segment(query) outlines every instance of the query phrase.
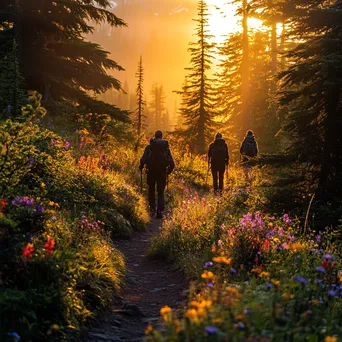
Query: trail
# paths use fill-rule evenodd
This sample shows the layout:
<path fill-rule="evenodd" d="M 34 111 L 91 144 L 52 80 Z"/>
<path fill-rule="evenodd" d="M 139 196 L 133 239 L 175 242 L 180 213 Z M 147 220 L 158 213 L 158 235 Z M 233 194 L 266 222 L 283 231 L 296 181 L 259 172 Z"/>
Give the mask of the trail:
<path fill-rule="evenodd" d="M 128 273 L 126 279 L 127 287 L 125 287 L 119 297 L 114 299 L 113 307 L 107 312 L 102 315 L 98 319 L 89 330 L 81 336 L 80 342 L 111 341 L 141 341 L 144 337 L 144 330 L 149 322 L 155 327 L 161 327 L 162 323 L 160 319 L 159 311 L 162 306 L 167 305 L 173 308 L 178 308 L 186 304 L 188 284 L 183 274 L 179 271 L 172 270 L 170 265 L 166 264 L 165 261 L 153 260 L 147 258 L 147 253 L 152 237 L 158 233 L 161 221 L 153 218 L 146 232 L 135 233 L 131 240 L 121 240 L 116 242 L 117 248 L 122 252 L 125 257 Z"/>

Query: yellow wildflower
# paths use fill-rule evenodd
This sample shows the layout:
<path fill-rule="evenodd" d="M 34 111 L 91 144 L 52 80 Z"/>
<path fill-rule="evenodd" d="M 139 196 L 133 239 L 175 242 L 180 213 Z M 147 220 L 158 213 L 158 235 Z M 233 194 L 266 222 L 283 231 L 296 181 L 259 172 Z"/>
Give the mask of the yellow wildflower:
<path fill-rule="evenodd" d="M 236 320 L 240 320 L 244 319 L 245 316 L 242 314 L 240 314 L 235 317 Z"/>
<path fill-rule="evenodd" d="M 188 309 L 187 312 L 186 316 L 192 321 L 197 321 L 198 319 L 197 315 L 197 311 L 194 309 Z"/>
<path fill-rule="evenodd" d="M 337 342 L 337 338 L 333 336 L 327 336 L 324 341 L 327 342 Z"/>
<path fill-rule="evenodd" d="M 270 228 L 273 227 L 273 223 L 271 222 L 270 221 L 268 225 Z"/>
<path fill-rule="evenodd" d="M 282 296 L 283 299 L 288 300 L 292 299 L 293 298 L 293 294 L 292 296 L 291 294 L 286 292 L 286 294 L 285 292 Z"/>
<path fill-rule="evenodd" d="M 295 251 L 299 251 L 305 249 L 305 246 L 303 244 L 296 242 L 297 243 L 292 243 L 288 245 L 288 249 L 295 252 Z"/>
<path fill-rule="evenodd" d="M 52 201 L 50 201 L 49 204 L 50 206 L 54 206 L 56 204 Z"/>
<path fill-rule="evenodd" d="M 198 308 L 197 313 L 198 318 L 205 318 L 207 315 L 207 311 L 203 308 Z"/>
<path fill-rule="evenodd" d="M 231 263 L 231 259 L 226 258 L 228 257 L 222 256 L 218 256 L 220 257 L 214 257 L 212 260 L 217 263 L 221 263 L 229 265 Z"/>
<path fill-rule="evenodd" d="M 342 284 L 342 272 L 341 270 L 338 274 L 339 280 Z"/>
<path fill-rule="evenodd" d="M 223 322 L 222 318 L 216 318 L 211 321 L 215 324 L 221 324 Z"/>
<path fill-rule="evenodd" d="M 175 329 L 176 327 L 176 332 L 177 334 L 181 332 L 183 329 L 179 320 L 175 320 L 174 323 Z"/>
<path fill-rule="evenodd" d="M 213 272 L 205 270 L 202 274 L 201 277 L 204 279 L 212 279 L 214 276 Z"/>
<path fill-rule="evenodd" d="M 226 291 L 232 294 L 237 294 L 239 292 L 237 288 L 232 287 L 228 287 L 227 286 Z"/>
<path fill-rule="evenodd" d="M 312 303 L 315 305 L 318 305 L 320 301 L 318 299 L 314 299 L 313 301 L 312 299 Z"/>
<path fill-rule="evenodd" d="M 191 301 L 189 305 L 191 307 L 197 309 L 198 308 L 200 304 L 196 301 Z"/>
<path fill-rule="evenodd" d="M 51 327 L 51 329 L 55 330 L 59 330 L 60 328 L 61 327 L 57 324 L 53 324 Z"/>
<path fill-rule="evenodd" d="M 204 308 L 208 308 L 212 305 L 212 301 L 210 300 L 203 300 L 203 302 L 202 300 L 200 304 L 199 302 L 199 307 Z"/>
<path fill-rule="evenodd" d="M 167 305 L 163 307 L 160 311 L 160 315 L 163 316 L 164 316 L 171 312 L 173 310 L 168 306 Z"/>
<path fill-rule="evenodd" d="M 271 281 L 273 285 L 278 286 L 280 285 L 280 280 L 278 280 L 272 279 Z"/>
<path fill-rule="evenodd" d="M 46 185 L 43 181 L 41 184 L 42 189 L 43 188 L 47 187 L 46 186 Z"/>
<path fill-rule="evenodd" d="M 261 272 L 259 275 L 259 277 L 264 278 L 270 277 L 268 276 L 270 275 L 269 272 Z"/>
<path fill-rule="evenodd" d="M 151 332 L 152 334 L 153 328 L 151 324 L 149 324 L 146 328 L 144 333 L 146 334 L 144 335 L 149 335 Z"/>

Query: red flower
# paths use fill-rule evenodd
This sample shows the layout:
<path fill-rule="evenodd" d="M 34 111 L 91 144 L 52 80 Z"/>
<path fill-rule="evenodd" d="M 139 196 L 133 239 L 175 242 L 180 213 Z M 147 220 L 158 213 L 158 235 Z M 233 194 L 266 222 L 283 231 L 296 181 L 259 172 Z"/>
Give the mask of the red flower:
<path fill-rule="evenodd" d="M 29 258 L 31 258 L 34 251 L 35 250 L 33 244 L 29 243 L 26 243 L 28 244 L 24 247 L 22 255 L 23 255 L 24 259 Z"/>
<path fill-rule="evenodd" d="M 264 251 L 268 251 L 270 247 L 270 245 L 271 245 L 269 240 L 265 240 L 261 248 L 263 252 Z"/>
<path fill-rule="evenodd" d="M 48 235 L 48 240 L 46 244 L 44 245 L 44 249 L 45 249 L 48 255 L 52 255 L 51 254 L 54 248 L 55 244 L 55 240 L 49 236 Z"/>
<path fill-rule="evenodd" d="M 7 204 L 7 200 L 4 198 L 2 198 L 0 202 L 0 207 L 5 207 Z"/>

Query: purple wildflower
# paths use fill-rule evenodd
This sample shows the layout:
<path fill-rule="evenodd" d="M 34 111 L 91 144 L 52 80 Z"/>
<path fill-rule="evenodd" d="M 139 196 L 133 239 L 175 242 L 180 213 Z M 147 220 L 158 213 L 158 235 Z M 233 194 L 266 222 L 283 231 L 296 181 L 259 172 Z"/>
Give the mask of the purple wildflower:
<path fill-rule="evenodd" d="M 205 269 L 207 269 L 213 266 L 213 262 L 209 261 L 210 262 L 206 262 L 204 266 Z"/>
<path fill-rule="evenodd" d="M 328 295 L 332 297 L 336 297 L 337 295 L 337 291 L 333 290 L 329 290 L 328 293 Z"/>
<path fill-rule="evenodd" d="M 327 254 L 323 255 L 322 259 L 323 257 L 323 260 L 331 260 L 335 257 L 334 256 L 330 254 Z"/>
<path fill-rule="evenodd" d="M 210 289 L 211 287 L 212 289 L 213 285 L 212 283 L 208 283 L 207 285 Z"/>
<path fill-rule="evenodd" d="M 300 276 L 296 276 L 295 279 L 295 281 L 303 285 L 306 285 L 308 281 L 307 280 L 306 278 Z"/>
<path fill-rule="evenodd" d="M 33 165 L 35 161 L 34 162 L 34 158 L 30 157 L 29 158 L 29 164 L 32 165 Z"/>
<path fill-rule="evenodd" d="M 208 326 L 205 328 L 205 332 L 209 334 L 215 334 L 217 332 L 217 328 L 214 326 Z"/>
<path fill-rule="evenodd" d="M 288 214 L 284 214 L 282 218 L 284 222 L 289 223 L 293 222 L 292 221 L 289 217 L 289 215 Z"/>
<path fill-rule="evenodd" d="M 321 242 L 321 237 L 322 236 L 318 235 L 316 236 L 316 240 L 318 243 Z"/>
<path fill-rule="evenodd" d="M 39 216 L 40 215 L 44 212 L 44 208 L 39 204 L 38 203 L 35 207 L 36 212 Z"/>
<path fill-rule="evenodd" d="M 325 273 L 325 268 L 321 266 L 317 266 L 316 269 L 316 271 L 320 272 Z"/>
<path fill-rule="evenodd" d="M 234 274 L 237 272 L 234 268 L 231 268 L 231 273 Z"/>
<path fill-rule="evenodd" d="M 267 284 L 263 287 L 266 289 L 271 289 L 273 287 L 272 283 L 268 283 L 270 284 Z"/>
<path fill-rule="evenodd" d="M 13 337 L 17 340 L 20 340 L 20 335 L 16 332 L 10 332 L 6 335 Z"/>
<path fill-rule="evenodd" d="M 25 207 L 33 207 L 35 201 L 27 196 L 22 196 L 24 197 L 17 196 L 12 202 L 12 204 Z"/>

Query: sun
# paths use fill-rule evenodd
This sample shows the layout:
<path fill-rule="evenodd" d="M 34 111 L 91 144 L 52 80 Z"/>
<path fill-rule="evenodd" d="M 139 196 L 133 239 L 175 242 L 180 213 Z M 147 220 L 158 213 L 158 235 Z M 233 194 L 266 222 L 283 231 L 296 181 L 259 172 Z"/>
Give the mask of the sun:
<path fill-rule="evenodd" d="M 226 39 L 228 35 L 232 33 L 241 31 L 241 16 L 236 16 L 236 12 L 237 6 L 233 4 L 222 4 L 223 0 L 207 0 L 208 7 L 210 15 L 208 19 L 209 29 L 209 33 L 214 36 L 213 41 L 218 44 L 223 43 Z M 248 18 L 248 24 L 249 28 L 253 30 L 262 29 L 262 23 L 260 20 L 253 18 Z"/>

